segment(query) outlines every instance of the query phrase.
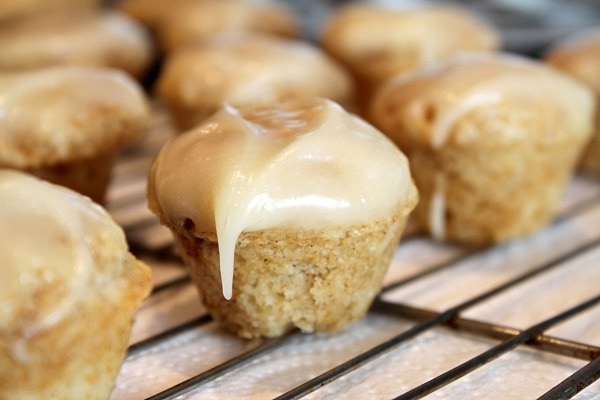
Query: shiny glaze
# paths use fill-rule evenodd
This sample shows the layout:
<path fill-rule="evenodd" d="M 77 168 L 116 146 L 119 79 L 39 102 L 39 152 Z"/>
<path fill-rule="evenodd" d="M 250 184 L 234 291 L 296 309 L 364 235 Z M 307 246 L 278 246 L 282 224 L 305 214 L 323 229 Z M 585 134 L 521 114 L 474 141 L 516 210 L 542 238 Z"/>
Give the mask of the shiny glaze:
<path fill-rule="evenodd" d="M 150 208 L 160 216 L 164 223 L 177 229 L 185 224 L 186 219 L 192 219 L 196 233 L 216 232 L 219 244 L 224 295 L 230 298 L 233 272 L 233 257 L 237 238 L 241 232 L 277 228 L 312 230 L 367 223 L 392 214 L 408 198 L 415 194 L 406 158 L 386 137 L 370 125 L 346 112 L 339 105 L 327 100 L 311 99 L 279 103 L 274 106 L 239 109 L 227 106 L 200 127 L 181 135 L 163 148 L 152 167 L 148 192 Z"/>

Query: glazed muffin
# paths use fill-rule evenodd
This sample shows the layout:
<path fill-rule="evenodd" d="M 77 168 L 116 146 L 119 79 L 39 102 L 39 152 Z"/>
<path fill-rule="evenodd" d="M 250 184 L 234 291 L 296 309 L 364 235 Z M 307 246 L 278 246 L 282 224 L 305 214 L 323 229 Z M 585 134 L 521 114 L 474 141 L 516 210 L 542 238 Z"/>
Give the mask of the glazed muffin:
<path fill-rule="evenodd" d="M 22 172 L 0 169 L 0 236 L 6 240 L 1 241 L 2 262 L 0 288 L 0 398 L 13 400 L 32 399 L 107 399 L 112 391 L 115 379 L 125 354 L 136 310 L 151 289 L 150 269 L 129 252 L 123 231 L 100 206 L 70 190 L 38 179 Z"/>
<path fill-rule="evenodd" d="M 578 33 L 556 43 L 549 48 L 544 56 L 546 62 L 564 72 L 578 79 L 591 88 L 595 94 L 597 103 L 600 104 L 600 28 Z M 592 176 L 600 177 L 600 108 L 596 109 L 595 132 L 584 152 L 579 165 L 581 171 Z"/>
<path fill-rule="evenodd" d="M 590 90 L 575 80 L 536 61 L 508 54 L 484 55 L 480 53 L 460 56 L 424 70 L 400 77 L 383 85 L 374 97 L 371 116 L 374 123 L 396 143 L 408 156 L 421 200 L 414 214 L 420 224 L 434 237 L 477 246 L 501 242 L 531 233 L 545 226 L 551 219 L 580 154 L 591 134 L 593 122 L 594 99 Z"/>
<path fill-rule="evenodd" d="M 167 53 L 183 46 L 195 43 L 218 33 L 229 33 L 236 32 L 241 33 L 255 32 L 284 37 L 298 37 L 300 32 L 299 26 L 295 15 L 282 4 L 241 0 L 202 0 L 198 1 L 176 1 L 174 5 L 163 9 L 163 15 L 157 23 L 156 34 L 158 41 L 163 52 Z"/>
<path fill-rule="evenodd" d="M 0 107 L 0 167 L 23 170 L 58 184 L 70 187 L 102 204 L 114 162 L 122 149 L 140 138 L 146 131 L 150 115 L 148 102 L 139 84 L 123 72 L 117 70 L 77 67 L 55 67 L 41 70 L 0 74 L 0 91 L 3 101 Z"/>
<path fill-rule="evenodd" d="M 166 104 L 179 128 L 184 131 L 207 119 L 225 103 L 236 106 L 263 104 L 279 100 L 302 96 L 317 96 L 329 98 L 347 108 L 352 108 L 353 96 L 352 79 L 346 71 L 325 53 L 313 45 L 295 40 L 256 34 L 223 34 L 196 45 L 173 52 L 166 60 L 156 85 L 156 93 Z"/>
<path fill-rule="evenodd" d="M 346 66 L 352 73 L 356 81 L 362 112 L 366 111 L 373 92 L 378 85 L 397 74 L 408 72 L 447 58 L 461 51 L 494 51 L 500 47 L 500 36 L 493 27 L 468 10 L 462 8 L 445 6 L 395 7 L 385 7 L 381 5 L 353 4 L 337 9 L 326 21 L 319 39 L 323 47 Z"/>
<path fill-rule="evenodd" d="M 153 61 L 153 45 L 151 37 L 143 26 L 124 14 L 109 10 L 100 11 L 96 10 L 67 10 L 54 12 L 41 13 L 25 18 L 15 19 L 0 25 L 0 71 L 17 71 L 62 65 L 76 65 L 105 67 L 123 70 L 136 79 L 142 79 L 148 71 Z"/>
<path fill-rule="evenodd" d="M 328 99 L 306 98 L 241 109 L 226 106 L 202 125 L 175 138 L 161 150 L 152 167 L 148 185 L 149 207 L 172 232 L 202 300 L 212 315 L 228 329 L 243 337 L 278 336 L 296 327 L 305 332 L 338 331 L 364 316 L 378 291 L 409 214 L 417 201 L 417 193 L 411 178 L 406 158 L 383 134 Z"/>

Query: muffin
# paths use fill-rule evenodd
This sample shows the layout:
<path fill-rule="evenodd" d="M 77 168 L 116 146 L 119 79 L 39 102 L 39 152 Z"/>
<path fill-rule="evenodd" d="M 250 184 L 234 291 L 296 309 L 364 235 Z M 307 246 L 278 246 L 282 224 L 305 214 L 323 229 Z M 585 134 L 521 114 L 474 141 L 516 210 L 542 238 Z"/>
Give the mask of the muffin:
<path fill-rule="evenodd" d="M 158 78 L 155 91 L 165 103 L 180 130 L 187 130 L 208 118 L 225 103 L 236 106 L 245 106 L 270 102 L 300 96 L 317 96 L 329 98 L 347 108 L 351 107 L 353 100 L 353 90 L 352 79 L 346 71 L 325 53 L 313 45 L 295 40 L 257 34 L 222 34 L 207 40 L 203 43 L 177 50 L 169 55 Z"/>
<path fill-rule="evenodd" d="M 216 33 L 246 32 L 254 32 L 285 37 L 298 37 L 300 33 L 299 25 L 294 14 L 282 4 L 241 0 L 202 0 L 198 1 L 176 1 L 173 6 L 163 8 L 163 16 L 157 21 L 156 34 L 160 46 L 163 52 L 167 53 L 183 46 L 201 41 Z"/>
<path fill-rule="evenodd" d="M 65 188 L 45 182 L 25 173 L 5 169 L 0 171 L 0 237 L 7 239 L 1 241 L 2 267 L 0 274 L 0 397 L 4 399 L 108 399 L 125 354 L 135 313 L 151 288 L 150 269 L 129 252 L 123 232 L 103 209 L 85 197 Z"/>
<path fill-rule="evenodd" d="M 31 71 L 0 74 L 0 91 L 3 101 L 0 107 L 0 167 L 23 170 L 58 184 L 64 185 L 90 197 L 97 202 L 102 203 L 109 182 L 114 161 L 122 149 L 135 141 L 145 133 L 150 117 L 149 105 L 143 91 L 138 83 L 121 71 L 107 69 L 66 66 Z"/>
<path fill-rule="evenodd" d="M 0 71 L 16 71 L 70 64 L 116 68 L 126 72 L 136 79 L 142 79 L 148 71 L 153 61 L 153 45 L 150 35 L 143 26 L 127 16 L 118 12 L 109 10 L 66 10 L 54 12 L 40 13 L 29 17 L 12 20 L 0 25 Z"/>
<path fill-rule="evenodd" d="M 544 55 L 544 61 L 579 80 L 590 87 L 595 94 L 597 103 L 600 103 L 600 28 L 597 28 L 578 33 L 552 45 Z M 600 108 L 596 109 L 595 132 L 587 146 L 578 166 L 582 172 L 600 178 Z"/>
<path fill-rule="evenodd" d="M 466 9 L 447 6 L 389 7 L 379 5 L 353 4 L 337 9 L 327 20 L 319 36 L 321 45 L 351 71 L 356 81 L 362 111 L 366 112 L 371 96 L 378 85 L 395 75 L 415 70 L 424 66 L 447 58 L 460 51 L 492 51 L 500 48 L 500 39 L 496 29 Z"/>
<path fill-rule="evenodd" d="M 149 207 L 173 233 L 180 252 L 199 291 L 201 299 L 214 318 L 226 328 L 242 337 L 276 337 L 296 327 L 305 332 L 338 331 L 364 316 L 379 290 L 409 213 L 417 201 L 417 193 L 411 178 L 406 158 L 385 136 L 362 120 L 348 113 L 329 99 L 305 98 L 246 108 L 226 106 L 203 124 L 175 138 L 163 147 L 152 166 L 148 184 Z"/>
<path fill-rule="evenodd" d="M 436 239 L 453 241 L 476 246 L 497 243 L 534 232 L 547 224 L 554 214 L 556 206 L 572 174 L 576 161 L 591 134 L 593 125 L 594 99 L 590 90 L 579 82 L 536 61 L 512 54 L 463 54 L 432 67 L 393 79 L 382 86 L 375 95 L 371 111 L 371 120 L 408 155 L 421 200 L 414 214 L 420 224 Z"/>

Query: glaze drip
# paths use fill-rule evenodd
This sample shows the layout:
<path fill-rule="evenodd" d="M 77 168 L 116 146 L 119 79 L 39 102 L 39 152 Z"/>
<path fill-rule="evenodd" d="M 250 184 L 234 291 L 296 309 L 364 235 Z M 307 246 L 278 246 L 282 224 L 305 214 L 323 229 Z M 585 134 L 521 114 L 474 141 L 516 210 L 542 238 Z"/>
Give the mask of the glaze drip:
<path fill-rule="evenodd" d="M 148 194 L 150 207 L 170 226 L 180 227 L 186 218 L 193 219 L 195 233 L 216 232 L 219 246 L 223 292 L 226 298 L 231 298 L 235 247 L 240 233 L 275 228 L 309 230 L 366 223 L 388 215 L 414 192 L 406 158 L 383 134 L 329 100 L 311 98 L 279 103 L 269 106 L 237 109 L 228 105 L 203 125 L 174 139 L 163 148 L 152 167 Z"/>

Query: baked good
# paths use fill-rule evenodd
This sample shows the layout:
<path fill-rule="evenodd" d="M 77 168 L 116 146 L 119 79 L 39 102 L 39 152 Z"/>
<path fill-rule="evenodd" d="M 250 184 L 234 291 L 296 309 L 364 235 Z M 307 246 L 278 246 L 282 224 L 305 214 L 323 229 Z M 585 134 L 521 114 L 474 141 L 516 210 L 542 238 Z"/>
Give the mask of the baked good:
<path fill-rule="evenodd" d="M 0 273 L 0 396 L 4 399 L 108 399 L 127 347 L 135 312 L 151 288 L 150 269 L 129 253 L 123 231 L 100 206 L 70 190 L 41 180 L 19 171 L 0 169 L 0 227 L 2 262 Z"/>
<path fill-rule="evenodd" d="M 435 238 L 477 246 L 501 242 L 531 233 L 546 225 L 554 215 L 556 206 L 573 172 L 576 161 L 590 136 L 593 124 L 594 99 L 590 89 L 565 74 L 556 71 L 537 61 L 506 53 L 490 54 L 462 54 L 429 68 L 398 77 L 384 84 L 374 96 L 370 119 L 407 154 L 421 200 L 414 214 L 422 226 Z"/>
<path fill-rule="evenodd" d="M 280 3 L 258 2 L 242 0 L 202 0 L 200 1 L 180 1 L 165 9 L 164 15 L 160 20 L 156 29 L 157 38 L 162 50 L 167 53 L 180 47 L 197 42 L 217 33 L 234 32 L 255 32 L 286 37 L 298 37 L 300 32 L 299 25 L 294 14 L 286 7 Z"/>
<path fill-rule="evenodd" d="M 144 25 L 152 32 L 155 33 L 166 14 L 170 12 L 174 9 L 185 3 L 197 3 L 205 1 L 203 0 L 120 0 L 115 3 L 116 9 L 128 15 Z"/>
<path fill-rule="evenodd" d="M 34 14 L 50 12 L 57 10 L 71 10 L 76 8 L 83 9 L 96 9 L 100 7 L 102 2 L 101 0 L 2 0 L 0 3 L 0 21 L 4 22 L 10 19 L 26 17 Z"/>
<path fill-rule="evenodd" d="M 600 27 L 576 33 L 551 45 L 547 50 L 543 58 L 545 62 L 578 79 L 592 89 L 596 97 L 597 104 L 600 104 Z M 600 177 L 600 107 L 596 107 L 595 132 L 587 146 L 579 163 L 579 167 L 582 172 L 593 176 Z"/>
<path fill-rule="evenodd" d="M 150 35 L 142 25 L 124 14 L 111 10 L 65 10 L 53 12 L 41 13 L 27 17 L 11 20 L 0 25 L 0 71 L 14 71 L 69 64 L 106 67 L 121 69 L 137 79 L 143 78 L 153 62 L 153 45 Z"/>
<path fill-rule="evenodd" d="M 434 62 L 442 60 L 460 51 L 494 51 L 500 47 L 500 37 L 494 27 L 469 10 L 454 6 L 423 6 L 401 7 L 357 3 L 338 8 L 326 21 L 318 39 L 326 50 L 344 64 L 352 73 L 356 81 L 362 112 L 366 111 L 372 94 L 378 85 L 395 75 L 417 69 Z"/>
<path fill-rule="evenodd" d="M 166 104 L 180 130 L 186 130 L 203 121 L 221 107 L 224 102 L 237 106 L 265 103 L 297 96 L 318 96 L 330 98 L 348 108 L 352 107 L 353 97 L 352 79 L 347 72 L 324 52 L 311 44 L 295 40 L 257 34 L 222 34 L 195 45 L 186 47 L 173 52 L 167 57 L 156 84 L 156 92 Z"/>
<path fill-rule="evenodd" d="M 177 137 L 163 147 L 152 166 L 147 190 L 150 208 L 172 232 L 203 302 L 212 315 L 228 329 L 243 337 L 278 336 L 296 327 L 304 331 L 338 331 L 363 316 L 378 292 L 408 215 L 417 201 L 417 193 L 412 182 L 406 158 L 383 134 L 331 101 L 320 98 L 304 98 L 248 108 L 225 107 L 200 126 Z"/>
<path fill-rule="evenodd" d="M 150 113 L 147 99 L 139 84 L 123 72 L 115 70 L 72 66 L 64 66 L 21 72 L 0 74 L 0 91 L 3 100 L 0 106 L 0 168 L 20 169 L 73 189 L 88 196 L 102 204 L 115 158 L 124 147 L 134 142 L 144 134 L 149 121 Z"/>

